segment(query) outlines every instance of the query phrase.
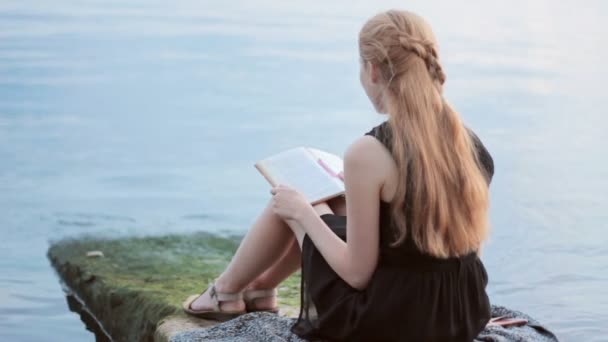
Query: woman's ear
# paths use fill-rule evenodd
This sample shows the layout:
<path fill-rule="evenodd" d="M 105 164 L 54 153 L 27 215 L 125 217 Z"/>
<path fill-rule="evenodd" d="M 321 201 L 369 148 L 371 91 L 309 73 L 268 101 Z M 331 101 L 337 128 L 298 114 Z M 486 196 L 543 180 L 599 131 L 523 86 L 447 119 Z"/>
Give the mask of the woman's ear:
<path fill-rule="evenodd" d="M 379 75 L 379 70 L 377 66 L 369 61 L 367 61 L 368 65 L 368 69 L 370 73 L 370 79 L 374 84 L 378 83 Z"/>

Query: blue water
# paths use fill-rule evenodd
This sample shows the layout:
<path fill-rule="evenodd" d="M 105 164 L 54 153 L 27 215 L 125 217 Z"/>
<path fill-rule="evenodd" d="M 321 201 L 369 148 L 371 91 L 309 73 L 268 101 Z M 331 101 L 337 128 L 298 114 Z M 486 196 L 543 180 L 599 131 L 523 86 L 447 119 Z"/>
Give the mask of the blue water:
<path fill-rule="evenodd" d="M 376 114 L 360 86 L 358 76 L 357 33 L 366 19 L 381 9 L 406 7 L 428 18 L 440 42 L 440 55 L 448 77 L 444 94 L 484 142 L 494 158 L 496 171 L 492 186 L 492 236 L 482 255 L 490 276 L 489 291 L 492 302 L 526 312 L 541 321 L 564 341 L 605 341 L 608 318 L 608 221 L 607 100 L 604 83 L 608 75 L 608 29 L 604 19 L 608 7 L 604 2 L 544 1 L 475 2 L 425 1 L 396 2 L 308 1 L 302 3 L 233 1 L 53 1 L 7 0 L 0 2 L 0 314 L 0 341 L 93 341 L 93 336 L 67 307 L 62 289 L 44 254 L 50 240 L 87 233 L 115 236 L 157 234 L 203 230 L 245 232 L 269 198 L 268 186 L 252 165 L 258 159 L 291 146 L 310 145 L 341 154 L 351 141 L 385 118 Z"/>

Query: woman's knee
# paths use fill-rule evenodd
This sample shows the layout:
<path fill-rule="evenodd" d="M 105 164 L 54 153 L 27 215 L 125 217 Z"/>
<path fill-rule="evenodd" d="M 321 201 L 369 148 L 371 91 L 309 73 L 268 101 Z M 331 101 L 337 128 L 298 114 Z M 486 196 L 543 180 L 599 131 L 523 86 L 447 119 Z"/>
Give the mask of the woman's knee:
<path fill-rule="evenodd" d="M 286 222 L 277 214 L 275 212 L 273 208 L 273 199 L 271 198 L 267 203 L 265 209 L 264 207 L 262 215 L 270 216 L 273 220 L 280 222 L 286 225 Z"/>

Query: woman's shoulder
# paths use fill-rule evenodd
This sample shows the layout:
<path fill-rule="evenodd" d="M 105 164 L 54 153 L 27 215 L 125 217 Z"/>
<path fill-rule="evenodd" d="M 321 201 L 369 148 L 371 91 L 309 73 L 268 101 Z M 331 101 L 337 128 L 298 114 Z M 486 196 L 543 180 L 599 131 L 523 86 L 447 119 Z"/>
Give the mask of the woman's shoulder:
<path fill-rule="evenodd" d="M 347 148 L 344 154 L 345 163 L 347 160 L 362 163 L 377 164 L 378 160 L 384 152 L 388 153 L 379 141 L 371 136 L 371 134 L 366 134 L 355 139 Z"/>
<path fill-rule="evenodd" d="M 345 169 L 349 166 L 365 169 L 377 175 L 387 174 L 384 169 L 389 166 L 392 159 L 390 151 L 379 141 L 378 137 L 373 134 L 365 134 L 355 139 L 347 148 L 344 154 L 344 159 Z"/>
<path fill-rule="evenodd" d="M 380 124 L 372 129 L 370 134 L 365 134 L 355 139 L 348 147 L 344 155 L 344 164 L 345 172 L 360 178 L 354 182 L 364 181 L 377 184 L 379 189 L 392 178 L 395 178 L 396 166 L 388 146 L 382 142 L 384 136 L 381 132 L 385 124 Z"/>

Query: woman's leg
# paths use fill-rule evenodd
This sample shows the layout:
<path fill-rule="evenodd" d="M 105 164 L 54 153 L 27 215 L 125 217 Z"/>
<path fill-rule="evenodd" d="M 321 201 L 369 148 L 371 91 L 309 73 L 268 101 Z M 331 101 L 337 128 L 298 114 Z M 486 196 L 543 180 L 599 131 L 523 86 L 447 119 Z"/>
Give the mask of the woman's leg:
<path fill-rule="evenodd" d="M 291 242 L 281 257 L 277 260 L 267 269 L 249 284 L 248 289 L 264 289 L 273 288 L 277 286 L 290 275 L 301 267 L 301 252 L 296 239 L 292 236 Z"/>
<path fill-rule="evenodd" d="M 249 284 L 248 289 L 270 289 L 276 287 L 291 274 L 300 268 L 301 264 L 301 245 L 303 240 L 304 232 L 300 231 L 294 231 L 291 245 L 285 252 L 282 257 L 278 260 L 262 274 Z M 257 309 L 266 309 L 276 307 L 276 298 L 272 297 L 265 297 L 254 299 L 253 306 Z M 320 215 L 327 213 L 332 213 L 332 208 L 329 203 L 322 203 L 314 206 L 316 212 Z"/>
<path fill-rule="evenodd" d="M 220 276 L 216 278 L 215 286 L 217 291 L 231 293 L 240 291 L 272 265 L 285 251 L 289 244 L 293 239 L 293 233 L 286 224 L 284 220 L 273 212 L 271 199 L 265 208 L 241 241 L 239 246 L 228 266 Z M 199 310 L 213 307 L 209 295 L 209 290 L 202 295 L 191 304 L 192 309 Z M 234 311 L 244 309 L 244 301 L 228 301 L 220 303 L 220 309 Z"/>
<path fill-rule="evenodd" d="M 271 266 L 247 286 L 247 289 L 271 289 L 279 286 L 289 275 L 301 268 L 301 251 L 295 236 L 292 236 L 292 241 L 287 249 L 281 257 Z M 276 307 L 276 297 L 262 297 L 260 298 L 253 299 L 251 304 L 254 309 L 268 309 Z"/>
<path fill-rule="evenodd" d="M 300 263 L 299 254 L 301 249 L 304 232 L 297 227 L 291 227 L 272 210 L 271 200 L 256 220 L 241 242 L 236 252 L 228 266 L 220 276 L 216 278 L 215 284 L 217 292 L 238 292 L 242 290 L 259 277 L 263 276 L 255 286 L 276 286 L 290 274 L 296 270 Z M 212 307 L 208 291 L 203 294 L 190 305 L 195 310 L 199 310 Z M 220 309 L 234 311 L 244 309 L 244 302 L 240 301 L 220 302 Z M 321 203 L 313 206 L 319 215 L 326 213 L 333 213 L 331 207 L 326 203 Z M 292 248 L 295 234 L 299 250 Z M 266 304 L 260 301 L 260 306 Z"/>

